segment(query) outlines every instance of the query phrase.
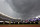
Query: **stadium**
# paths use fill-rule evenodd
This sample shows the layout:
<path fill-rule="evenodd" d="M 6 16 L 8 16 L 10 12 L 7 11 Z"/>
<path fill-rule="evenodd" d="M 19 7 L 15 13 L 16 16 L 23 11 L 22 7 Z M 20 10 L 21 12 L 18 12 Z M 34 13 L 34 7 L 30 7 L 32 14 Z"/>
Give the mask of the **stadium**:
<path fill-rule="evenodd" d="M 40 27 L 40 0 L 0 0 L 0 27 Z"/>
<path fill-rule="evenodd" d="M 19 18 L 19 19 L 14 18 L 4 14 L 5 13 L 0 12 L 0 24 L 40 24 L 40 17 L 28 19 L 24 20 Z"/>

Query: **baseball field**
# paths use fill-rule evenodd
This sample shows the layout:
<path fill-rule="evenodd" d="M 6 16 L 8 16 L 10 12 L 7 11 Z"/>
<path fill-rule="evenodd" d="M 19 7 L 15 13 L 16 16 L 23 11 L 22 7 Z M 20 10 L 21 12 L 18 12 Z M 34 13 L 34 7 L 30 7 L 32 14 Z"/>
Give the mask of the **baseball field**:
<path fill-rule="evenodd" d="M 29 24 L 31 25 L 27 24 L 29 25 L 0 25 L 0 27 L 40 27 L 40 25 L 38 25 L 34 24 L 36 25 Z"/>

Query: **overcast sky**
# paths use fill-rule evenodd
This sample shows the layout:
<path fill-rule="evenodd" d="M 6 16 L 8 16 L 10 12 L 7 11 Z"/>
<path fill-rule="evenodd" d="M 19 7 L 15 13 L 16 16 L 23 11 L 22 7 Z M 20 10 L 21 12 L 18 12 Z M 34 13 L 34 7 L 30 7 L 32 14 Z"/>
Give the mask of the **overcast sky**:
<path fill-rule="evenodd" d="M 0 12 L 2 12 L 10 16 L 17 18 L 19 18 L 19 14 L 13 11 L 11 7 L 9 5 L 5 0 L 0 0 Z"/>
<path fill-rule="evenodd" d="M 25 19 L 35 17 L 39 15 L 40 15 L 40 0 L 0 0 L 0 12 L 2 12 L 8 15 L 13 17 Z"/>

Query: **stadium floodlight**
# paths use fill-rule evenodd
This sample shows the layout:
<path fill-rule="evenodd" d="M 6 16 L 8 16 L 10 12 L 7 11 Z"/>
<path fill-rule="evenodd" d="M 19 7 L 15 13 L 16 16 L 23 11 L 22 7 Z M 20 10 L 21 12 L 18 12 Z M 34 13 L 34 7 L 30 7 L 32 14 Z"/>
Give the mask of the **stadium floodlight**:
<path fill-rule="evenodd" d="M 37 16 L 36 17 L 36 18 L 40 18 L 40 15 L 39 15 Z"/>

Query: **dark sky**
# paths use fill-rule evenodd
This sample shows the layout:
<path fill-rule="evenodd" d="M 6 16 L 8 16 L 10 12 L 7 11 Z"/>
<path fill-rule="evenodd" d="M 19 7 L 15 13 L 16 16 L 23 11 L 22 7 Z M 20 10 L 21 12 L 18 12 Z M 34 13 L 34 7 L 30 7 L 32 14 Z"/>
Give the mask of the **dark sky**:
<path fill-rule="evenodd" d="M 7 14 L 11 16 L 13 17 L 25 19 L 30 18 L 36 17 L 36 16 L 40 15 L 40 0 L 8 0 L 4 1 L 8 3 L 6 4 L 8 4 L 11 9 L 12 10 L 8 9 L 9 10 L 11 11 L 7 11 L 9 12 Z M 8 7 L 8 6 L 4 5 L 7 7 Z M 6 13 L 6 12 L 5 11 L 5 13 Z M 9 14 L 9 13 L 10 13 L 11 14 Z"/>

